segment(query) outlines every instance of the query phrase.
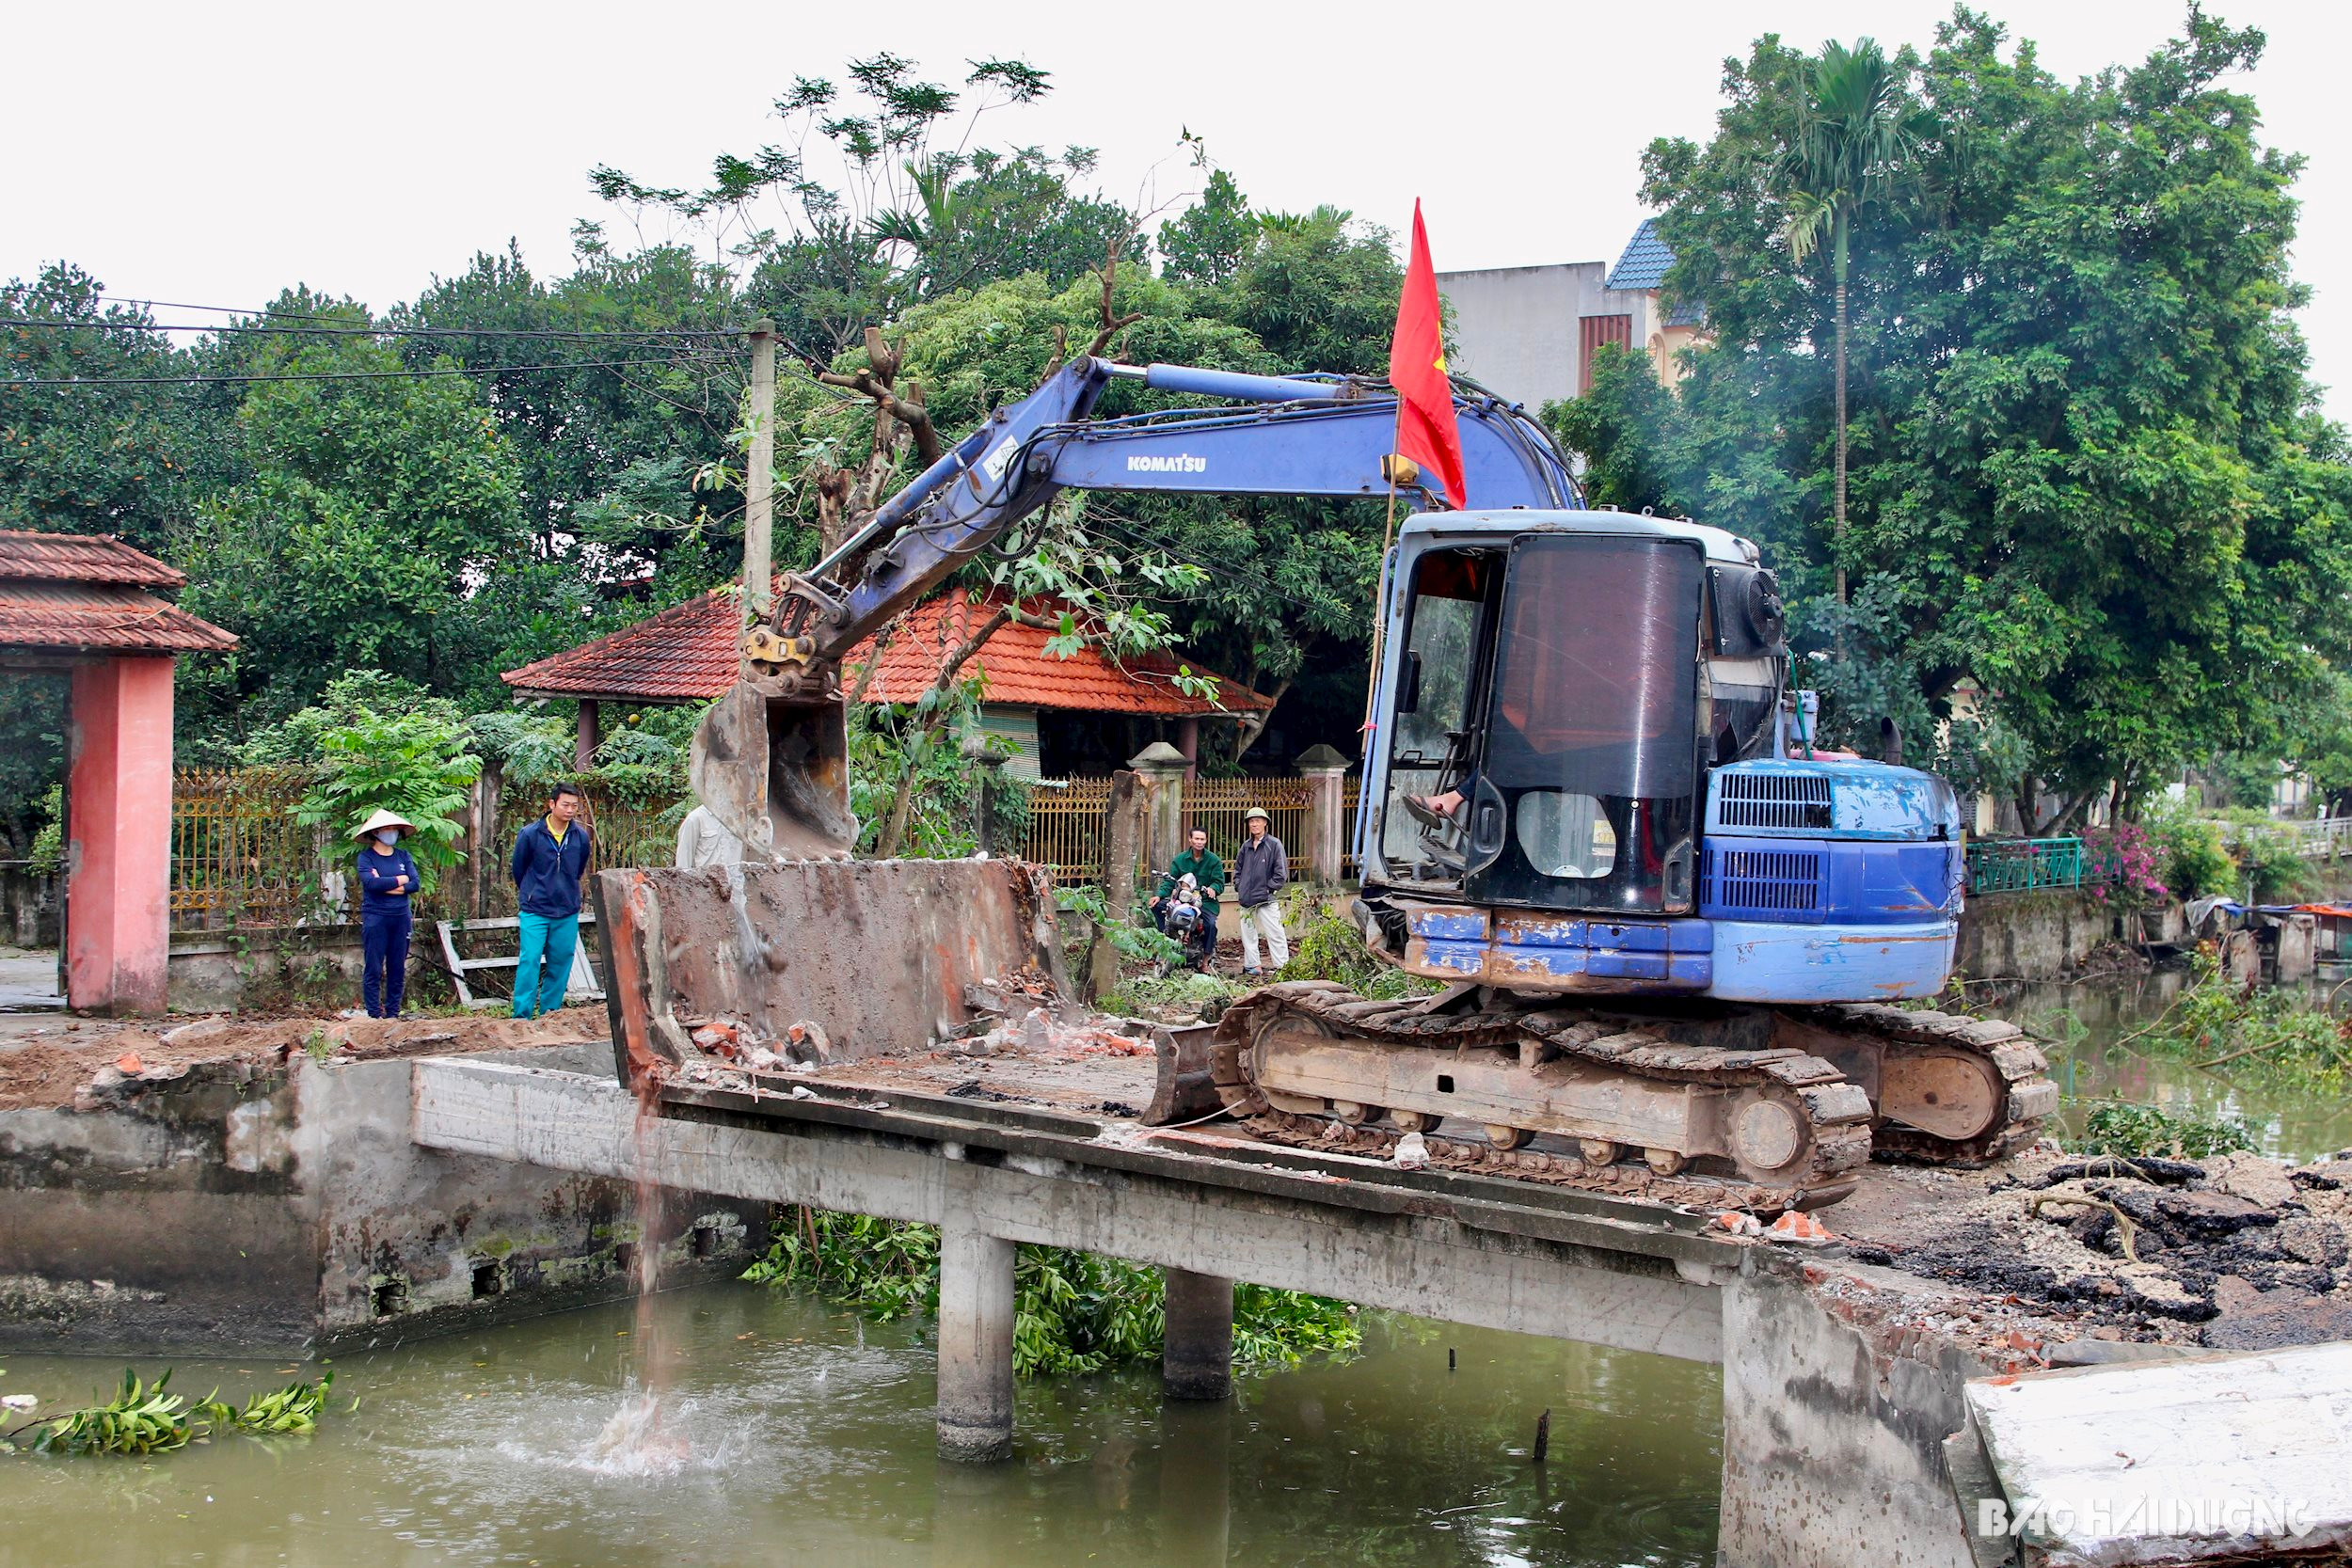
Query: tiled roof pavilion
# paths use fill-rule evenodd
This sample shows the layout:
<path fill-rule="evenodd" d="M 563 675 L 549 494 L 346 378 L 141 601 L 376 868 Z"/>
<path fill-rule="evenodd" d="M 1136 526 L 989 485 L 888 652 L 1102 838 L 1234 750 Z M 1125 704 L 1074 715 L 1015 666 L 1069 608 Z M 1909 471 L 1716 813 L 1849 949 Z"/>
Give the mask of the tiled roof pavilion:
<path fill-rule="evenodd" d="M 234 635 L 180 609 L 149 590 L 175 590 L 185 585 L 184 574 L 113 537 L 0 531 L 0 649 L 56 654 L 85 650 L 111 654 L 166 654 L 229 650 L 237 644 Z"/>
<path fill-rule="evenodd" d="M 619 703 L 707 702 L 736 680 L 740 616 L 735 597 L 715 590 L 601 638 L 504 673 L 502 678 L 521 695 Z M 997 630 L 961 673 L 983 677 L 983 701 L 994 705 L 1180 718 L 1263 711 L 1271 700 L 1187 661 L 1193 673 L 1217 681 L 1218 700 L 1192 697 L 1174 685 L 1180 661 L 1162 654 L 1115 662 L 1089 644 L 1065 659 L 1047 653 L 1045 631 L 1011 621 Z M 932 683 L 944 654 L 961 643 L 1003 601 L 952 591 L 919 606 L 903 617 L 864 693 L 869 703 L 913 703 Z M 869 638 L 843 659 L 846 686 L 875 653 Z M 1036 600 L 1028 607 L 1041 617 L 1057 616 L 1060 607 Z"/>

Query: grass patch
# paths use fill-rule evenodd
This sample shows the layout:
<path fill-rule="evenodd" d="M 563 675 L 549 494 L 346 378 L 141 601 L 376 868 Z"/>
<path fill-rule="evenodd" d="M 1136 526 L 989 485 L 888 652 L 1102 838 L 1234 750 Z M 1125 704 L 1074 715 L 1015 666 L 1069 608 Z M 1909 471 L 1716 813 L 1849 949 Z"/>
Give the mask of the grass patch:
<path fill-rule="evenodd" d="M 1017 1250 L 1014 1369 L 1020 1377 L 1089 1374 L 1158 1359 L 1164 1337 L 1164 1278 L 1160 1270 L 1078 1251 L 1022 1244 Z M 857 1306 L 876 1322 L 936 1315 L 939 1291 L 939 1235 L 935 1227 L 794 1206 L 784 1212 L 789 1223 L 742 1277 L 755 1282 L 809 1288 Z M 1244 1284 L 1236 1287 L 1233 1352 L 1236 1366 L 1293 1365 L 1308 1354 L 1353 1353 L 1361 1343 L 1357 1309 L 1336 1300 Z"/>
<path fill-rule="evenodd" d="M 1323 912 L 1311 917 L 1294 943 L 1292 959 L 1276 976 L 1282 981 L 1318 979 L 1341 984 L 1370 999 L 1393 1000 L 1433 993 L 1442 988 L 1440 982 L 1407 974 L 1377 959 L 1367 948 L 1359 928 L 1346 920 Z"/>
<path fill-rule="evenodd" d="M 1172 1012 L 1192 1012 L 1205 1016 L 1222 1012 L 1223 1005 L 1245 993 L 1246 988 L 1210 973 L 1178 971 L 1163 976 L 1146 973 L 1124 976 L 1117 989 L 1104 998 L 1103 1005 L 1107 1011 L 1129 1017 L 1151 1018 Z"/>

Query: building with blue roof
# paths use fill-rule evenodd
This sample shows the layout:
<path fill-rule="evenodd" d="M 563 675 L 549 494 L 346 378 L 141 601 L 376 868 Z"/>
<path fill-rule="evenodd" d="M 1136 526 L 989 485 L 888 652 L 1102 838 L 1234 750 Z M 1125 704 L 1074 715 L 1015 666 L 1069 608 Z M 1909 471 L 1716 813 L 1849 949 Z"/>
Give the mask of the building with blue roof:
<path fill-rule="evenodd" d="M 1647 355 L 1661 381 L 1671 384 L 1682 373 L 1677 355 L 1706 335 L 1704 311 L 1696 306 L 1667 306 L 1661 289 L 1675 255 L 1660 236 L 1655 219 L 1645 219 L 1613 265 L 1592 261 L 1438 273 L 1438 284 L 1454 313 L 1454 345 L 1451 365 L 1499 394 L 1534 409 L 1547 402 L 1577 397 L 1590 387 L 1594 356 L 1612 344 Z"/>

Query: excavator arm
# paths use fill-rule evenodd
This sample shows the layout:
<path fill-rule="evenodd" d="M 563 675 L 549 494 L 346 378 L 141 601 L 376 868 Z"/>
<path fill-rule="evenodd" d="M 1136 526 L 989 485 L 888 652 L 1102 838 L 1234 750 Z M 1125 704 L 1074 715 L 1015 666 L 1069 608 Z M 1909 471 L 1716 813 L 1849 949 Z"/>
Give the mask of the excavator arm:
<path fill-rule="evenodd" d="M 744 634 L 745 676 L 713 709 L 697 736 L 691 768 L 696 793 L 760 861 L 842 854 L 854 844 L 858 826 L 850 812 L 839 663 L 848 652 L 1063 490 L 1364 498 L 1390 492 L 1383 462 L 1394 449 L 1397 399 L 1380 383 L 1328 376 L 1273 377 L 1169 365 L 1128 366 L 1088 356 L 1059 369 L 1028 396 L 1002 407 L 876 513 L 869 522 L 807 572 L 786 576 L 771 616 Z M 1455 396 L 1469 496 L 1481 509 L 1581 507 L 1568 464 L 1544 430 L 1521 411 L 1464 382 Z M 1221 405 L 1177 408 L 1101 420 L 1089 417 L 1105 388 L 1121 378 L 1158 391 L 1232 400 Z M 1411 475 L 1399 474 L 1398 499 L 1416 511 L 1439 504 Z"/>

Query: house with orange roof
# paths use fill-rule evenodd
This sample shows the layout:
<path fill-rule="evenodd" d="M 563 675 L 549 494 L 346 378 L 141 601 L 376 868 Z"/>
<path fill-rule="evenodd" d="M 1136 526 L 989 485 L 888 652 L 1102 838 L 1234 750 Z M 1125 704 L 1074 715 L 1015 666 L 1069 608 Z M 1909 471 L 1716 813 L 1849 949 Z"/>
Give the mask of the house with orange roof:
<path fill-rule="evenodd" d="M 982 728 L 1013 754 L 1006 771 L 1025 778 L 1107 770 L 1154 738 L 1166 738 L 1186 756 L 1197 756 L 1200 721 L 1239 721 L 1270 711 L 1272 700 L 1198 665 L 1162 654 L 1115 659 L 1089 641 L 1065 658 L 1048 651 L 1051 630 L 1015 619 L 999 627 L 957 674 L 980 681 Z M 583 768 L 599 742 L 604 707 L 707 702 L 737 679 L 741 612 L 737 595 L 715 589 L 632 626 L 502 674 L 516 695 L 580 703 L 579 757 Z M 949 591 L 913 609 L 879 638 L 863 641 L 843 661 L 842 685 L 868 704 L 912 704 L 935 682 L 946 662 L 1003 604 L 1002 594 Z M 1068 608 L 1051 599 L 1026 601 L 1029 619 L 1057 623 Z M 1184 669 L 1214 683 L 1214 695 L 1194 695 L 1177 682 Z"/>

